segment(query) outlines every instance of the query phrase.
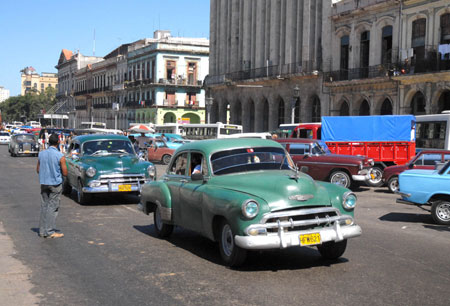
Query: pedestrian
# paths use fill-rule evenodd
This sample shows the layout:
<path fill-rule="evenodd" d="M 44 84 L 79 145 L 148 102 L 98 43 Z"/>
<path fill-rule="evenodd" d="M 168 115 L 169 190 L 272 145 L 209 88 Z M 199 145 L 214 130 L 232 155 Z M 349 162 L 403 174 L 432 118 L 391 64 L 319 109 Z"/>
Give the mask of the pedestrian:
<path fill-rule="evenodd" d="M 59 238 L 64 237 L 64 234 L 56 231 L 55 228 L 55 222 L 58 214 L 60 203 L 60 197 L 62 190 L 63 176 L 67 176 L 67 169 L 64 155 L 58 150 L 59 138 L 57 134 L 50 134 L 48 143 L 49 148 L 39 153 L 36 172 L 39 174 L 39 180 L 41 187 L 41 203 L 39 227 L 39 235 L 44 238 Z"/>

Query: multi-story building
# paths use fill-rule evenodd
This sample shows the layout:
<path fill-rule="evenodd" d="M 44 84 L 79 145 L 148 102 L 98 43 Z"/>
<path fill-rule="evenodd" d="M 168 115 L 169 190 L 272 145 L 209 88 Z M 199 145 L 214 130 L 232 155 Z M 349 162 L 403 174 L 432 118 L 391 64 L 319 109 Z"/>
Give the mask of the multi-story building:
<path fill-rule="evenodd" d="M 245 131 L 264 131 L 276 129 L 281 123 L 320 121 L 320 116 L 333 115 L 417 114 L 441 112 L 450 108 L 450 8 L 448 0 L 325 0 L 283 0 L 265 1 L 211 0 L 210 34 L 211 38 L 210 75 L 205 81 L 209 94 L 214 100 L 211 110 L 212 121 L 226 121 L 226 114 L 230 110 L 230 123 L 242 123 Z"/>
<path fill-rule="evenodd" d="M 57 74 L 53 73 L 49 73 L 43 72 L 40 76 L 32 66 L 24 68 L 21 72 L 21 95 L 25 95 L 26 93 L 33 92 L 44 92 L 47 87 L 52 87 L 56 89 L 58 88 L 58 79 Z"/>
<path fill-rule="evenodd" d="M 169 31 L 155 31 L 153 39 L 147 40 L 145 47 L 135 48 L 128 53 L 128 63 L 127 76 L 125 85 L 127 92 L 125 107 L 129 108 L 128 117 L 136 122 L 152 122 L 157 124 L 178 122 L 193 123 L 204 123 L 205 113 L 205 94 L 202 88 L 203 80 L 208 73 L 209 65 L 209 43 L 208 39 L 171 37 Z"/>
<path fill-rule="evenodd" d="M 73 127 L 77 127 L 75 107 L 75 100 L 74 96 L 75 92 L 75 76 L 76 72 L 90 64 L 98 62 L 102 60 L 102 58 L 93 56 L 85 56 L 78 52 L 74 54 L 71 50 L 63 49 L 60 54 L 58 63 L 55 67 L 58 71 L 58 90 L 56 96 L 58 102 L 53 109 L 47 112 L 47 115 L 59 114 L 60 115 L 70 115 L 68 126 Z"/>
<path fill-rule="evenodd" d="M 156 31 L 153 38 L 148 38 L 120 46 L 98 62 L 80 69 L 76 74 L 76 85 L 75 90 L 77 117 L 78 122 L 85 121 L 96 121 L 105 122 L 108 128 L 128 129 L 130 123 L 147 123 L 184 122 L 199 123 L 204 121 L 205 94 L 202 88 L 202 81 L 208 73 L 209 64 L 208 60 L 209 50 L 208 40 L 204 39 L 184 38 L 171 37 L 169 31 Z"/>
<path fill-rule="evenodd" d="M 330 115 L 428 114 L 450 109 L 450 60 L 450 9 L 448 1 L 426 1 L 368 0 L 364 1 L 344 0 L 335 4 L 331 12 L 331 28 L 332 38 L 323 50 L 332 50 L 325 53 L 324 86 L 330 94 Z"/>
<path fill-rule="evenodd" d="M 2 86 L 0 86 L 0 103 L 4 101 L 10 97 L 10 93 L 9 89 L 7 89 Z"/>

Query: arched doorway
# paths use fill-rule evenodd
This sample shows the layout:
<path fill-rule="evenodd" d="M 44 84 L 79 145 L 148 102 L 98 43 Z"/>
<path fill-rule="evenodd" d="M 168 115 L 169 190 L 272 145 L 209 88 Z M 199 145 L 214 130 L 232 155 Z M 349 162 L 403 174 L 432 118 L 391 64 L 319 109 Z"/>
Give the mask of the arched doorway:
<path fill-rule="evenodd" d="M 235 105 L 235 109 L 234 112 L 235 117 L 234 122 L 239 125 L 242 125 L 242 103 L 238 100 Z"/>
<path fill-rule="evenodd" d="M 265 99 L 263 100 L 262 111 L 262 121 L 263 123 L 262 127 L 262 131 L 267 132 L 269 128 L 269 105 L 267 100 Z"/>
<path fill-rule="evenodd" d="M 176 117 L 174 113 L 170 112 L 169 112 L 164 115 L 164 123 L 176 123 Z"/>
<path fill-rule="evenodd" d="M 349 110 L 349 106 L 347 102 L 348 101 L 342 101 L 339 112 L 339 116 L 349 116 L 350 114 Z"/>
<path fill-rule="evenodd" d="M 301 121 L 300 114 L 301 116 L 301 110 L 300 108 L 301 102 L 300 98 L 297 98 L 295 102 L 294 111 L 294 123 L 300 123 Z"/>
<path fill-rule="evenodd" d="M 285 103 L 283 99 L 281 98 L 279 98 L 278 101 L 278 110 L 277 127 L 278 127 L 282 124 L 286 123 L 285 118 Z"/>
<path fill-rule="evenodd" d="M 191 113 L 186 113 L 182 115 L 182 120 L 184 120 L 189 119 L 189 123 L 194 124 L 199 124 L 200 122 L 200 118 L 197 114 Z"/>
<path fill-rule="evenodd" d="M 363 100 L 361 103 L 359 110 L 359 116 L 369 116 L 370 114 L 370 108 L 369 104 L 367 100 Z"/>
<path fill-rule="evenodd" d="M 440 113 L 445 110 L 450 110 L 450 92 L 448 89 L 441 94 L 439 99 L 438 102 L 438 113 Z"/>
<path fill-rule="evenodd" d="M 211 107 L 210 114 L 210 123 L 215 123 L 219 121 L 218 118 L 218 102 L 216 101 L 214 101 Z"/>
<path fill-rule="evenodd" d="M 380 110 L 380 115 L 392 115 L 393 113 L 392 108 L 392 104 L 390 100 L 386 98 L 383 102 L 383 103 Z"/>
<path fill-rule="evenodd" d="M 422 115 L 426 113 L 425 108 L 425 98 L 423 94 L 419 91 L 413 97 L 411 101 L 410 108 L 411 106 L 411 114 L 416 115 Z"/>
<path fill-rule="evenodd" d="M 320 99 L 316 96 L 315 95 L 312 99 L 312 103 L 311 118 L 311 122 L 320 122 L 321 120 L 321 110 Z"/>

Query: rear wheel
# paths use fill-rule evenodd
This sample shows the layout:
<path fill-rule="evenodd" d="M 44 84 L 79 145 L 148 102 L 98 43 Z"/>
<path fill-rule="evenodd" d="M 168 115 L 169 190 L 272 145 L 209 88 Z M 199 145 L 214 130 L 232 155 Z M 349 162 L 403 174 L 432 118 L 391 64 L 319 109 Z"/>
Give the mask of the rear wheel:
<path fill-rule="evenodd" d="M 344 253 L 346 249 L 347 244 L 347 240 L 342 240 L 344 241 L 336 242 L 327 242 L 321 245 L 317 246 L 318 250 L 323 258 L 332 260 L 341 257 Z"/>
<path fill-rule="evenodd" d="M 247 254 L 246 250 L 239 247 L 235 244 L 234 235 L 232 231 L 231 227 L 226 220 L 223 220 L 220 227 L 219 238 L 219 247 L 221 256 L 223 260 L 227 266 L 234 267 L 241 266 L 245 260 Z"/>
<path fill-rule="evenodd" d="M 340 171 L 334 171 L 330 176 L 330 182 L 334 184 L 336 184 L 342 186 L 346 188 L 350 188 L 351 182 L 350 176 L 346 173 L 346 172 L 338 170 Z"/>
<path fill-rule="evenodd" d="M 371 172 L 370 175 L 371 178 L 367 181 L 367 185 L 371 187 L 379 187 L 383 185 L 382 179 L 383 171 L 380 167 L 373 167 Z"/>
<path fill-rule="evenodd" d="M 434 202 L 433 201 L 431 212 L 432 216 L 434 220 L 437 224 L 446 225 L 450 225 L 450 202 L 446 200 L 438 200 Z"/>
<path fill-rule="evenodd" d="M 387 185 L 389 190 L 394 193 L 397 191 L 398 191 L 399 187 L 398 177 L 396 176 L 392 176 L 388 181 Z"/>
<path fill-rule="evenodd" d="M 171 157 L 171 156 L 166 154 L 166 156 L 165 154 L 162 158 L 162 163 L 166 165 L 170 163 Z"/>
<path fill-rule="evenodd" d="M 170 236 L 172 234 L 174 227 L 173 225 L 164 223 L 162 219 L 161 218 L 161 213 L 160 208 L 158 205 L 154 213 L 154 224 L 156 233 L 158 237 L 162 238 L 166 238 Z"/>

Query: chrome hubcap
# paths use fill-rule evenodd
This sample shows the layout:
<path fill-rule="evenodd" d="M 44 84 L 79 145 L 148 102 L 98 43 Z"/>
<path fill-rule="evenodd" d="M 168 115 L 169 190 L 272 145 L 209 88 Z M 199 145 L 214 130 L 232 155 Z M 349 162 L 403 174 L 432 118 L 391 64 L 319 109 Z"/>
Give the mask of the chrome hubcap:
<path fill-rule="evenodd" d="M 158 206 L 155 212 L 155 225 L 159 231 L 162 227 L 162 223 L 160 213 L 159 207 Z"/>
<path fill-rule="evenodd" d="M 227 224 L 223 227 L 222 232 L 222 248 L 224 252 L 224 253 L 227 257 L 231 256 L 231 255 L 233 251 L 234 243 L 231 229 L 229 225 Z"/>
<path fill-rule="evenodd" d="M 398 179 L 394 179 L 396 180 L 392 180 L 390 184 L 390 189 L 393 191 L 397 191 L 399 186 L 398 181 Z"/>
<path fill-rule="evenodd" d="M 333 175 L 331 179 L 331 183 L 339 185 L 346 187 L 348 184 L 348 183 L 347 179 L 345 175 L 341 173 L 336 173 L 338 174 Z"/>
<path fill-rule="evenodd" d="M 374 171 L 373 169 L 370 175 L 371 179 L 369 180 L 373 183 L 378 183 L 380 182 L 382 178 L 382 174 L 378 169 L 374 169 Z"/>
<path fill-rule="evenodd" d="M 450 219 L 450 203 L 443 203 L 437 207 L 436 213 L 439 219 L 443 221 L 449 221 Z"/>

